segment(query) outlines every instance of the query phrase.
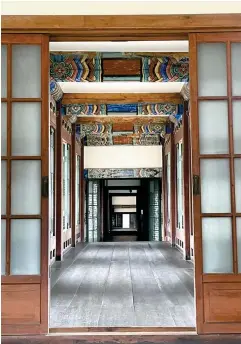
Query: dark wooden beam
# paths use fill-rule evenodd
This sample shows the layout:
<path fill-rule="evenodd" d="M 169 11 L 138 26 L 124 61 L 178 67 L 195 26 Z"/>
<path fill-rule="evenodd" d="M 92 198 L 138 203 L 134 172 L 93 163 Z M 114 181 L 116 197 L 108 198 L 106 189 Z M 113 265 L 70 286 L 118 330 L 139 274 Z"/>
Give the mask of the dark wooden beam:
<path fill-rule="evenodd" d="M 141 35 L 150 35 L 165 34 L 169 33 L 174 34 L 177 32 L 183 33 L 198 32 L 219 32 L 237 30 L 241 30 L 241 14 L 197 14 L 193 15 L 190 14 L 186 15 L 117 15 L 54 15 L 3 15 L 1 18 L 2 33 L 45 33 L 56 36 L 61 35 L 76 35 L 80 34 L 83 36 L 87 35 L 101 37 L 105 36 L 106 40 L 110 40 L 113 35 L 121 37 L 130 36 L 134 34 L 140 38 Z"/>
<path fill-rule="evenodd" d="M 67 93 L 63 95 L 62 103 L 63 105 L 76 104 L 125 104 L 148 103 L 170 103 L 179 104 L 183 102 L 181 95 L 178 93 L 85 93 L 87 94 L 79 93 Z"/>
<path fill-rule="evenodd" d="M 133 123 L 133 125 L 138 123 L 145 124 L 157 123 L 159 124 L 163 123 L 167 123 L 169 120 L 168 116 L 133 116 L 129 115 L 131 116 L 94 116 L 78 117 L 77 120 L 76 124 L 80 124 L 101 123 L 105 124 L 112 123 Z"/>
<path fill-rule="evenodd" d="M 140 76 L 141 74 L 141 59 L 134 59 L 120 58 L 116 59 L 112 58 L 107 58 L 109 59 L 104 59 L 102 60 L 103 68 L 103 76 Z"/>
<path fill-rule="evenodd" d="M 76 247 L 76 124 L 72 124 L 71 143 L 71 243 L 72 247 Z"/>

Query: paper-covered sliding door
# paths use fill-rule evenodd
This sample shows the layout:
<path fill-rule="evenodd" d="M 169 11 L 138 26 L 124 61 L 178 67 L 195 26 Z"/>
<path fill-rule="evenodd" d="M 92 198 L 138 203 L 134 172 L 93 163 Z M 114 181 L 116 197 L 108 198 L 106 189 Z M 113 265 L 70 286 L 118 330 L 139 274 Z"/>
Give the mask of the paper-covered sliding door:
<path fill-rule="evenodd" d="M 2 334 L 35 334 L 48 332 L 48 211 L 49 139 L 49 104 L 48 100 L 49 80 L 49 68 L 48 37 L 40 35 L 2 35 L 2 45 L 1 49 L 2 61 L 2 78 L 1 82 L 2 98 L 1 156 L 2 172 L 1 180 L 2 190 L 1 196 L 2 202 L 1 216 L 2 292 Z"/>
<path fill-rule="evenodd" d="M 241 70 L 240 66 L 241 52 L 241 34 L 233 32 L 224 34 L 190 34 L 191 121 L 192 153 L 193 195 L 195 250 L 197 321 L 198 333 L 240 333 L 241 325 L 241 170 Z"/>

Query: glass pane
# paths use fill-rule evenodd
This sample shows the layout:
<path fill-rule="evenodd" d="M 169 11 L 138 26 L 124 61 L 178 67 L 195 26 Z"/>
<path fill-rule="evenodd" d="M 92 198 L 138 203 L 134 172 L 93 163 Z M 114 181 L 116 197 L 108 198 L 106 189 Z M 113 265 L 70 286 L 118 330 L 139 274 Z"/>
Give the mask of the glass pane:
<path fill-rule="evenodd" d="M 202 43 L 198 45 L 198 96 L 227 96 L 227 79 L 226 56 L 226 43 Z"/>
<path fill-rule="evenodd" d="M 41 161 L 23 161 L 12 161 L 11 182 L 11 214 L 16 215 L 39 215 L 41 212 Z"/>
<path fill-rule="evenodd" d="M 199 130 L 200 150 L 200 154 L 225 154 L 229 153 L 229 145 L 228 122 L 228 106 L 226 101 L 200 101 L 199 104 Z"/>
<path fill-rule="evenodd" d="M 1 274 L 4 275 L 5 275 L 6 271 L 5 272 L 6 266 L 5 266 L 6 264 L 6 220 L 1 220 Z"/>
<path fill-rule="evenodd" d="M 12 50 L 12 83 L 13 87 L 12 92 L 12 98 L 41 98 L 41 45 L 13 45 Z"/>
<path fill-rule="evenodd" d="M 6 215 L 6 206 L 7 188 L 7 162 L 2 160 L 1 163 L 1 215 Z"/>
<path fill-rule="evenodd" d="M 241 43 L 232 43 L 231 46 L 231 54 L 232 74 L 232 95 L 235 96 L 240 96 L 241 94 L 241 70 L 240 66 L 241 48 Z"/>
<path fill-rule="evenodd" d="M 11 220 L 11 257 L 10 261 L 11 265 L 11 275 L 40 275 L 40 255 L 41 235 L 40 220 L 36 219 L 29 219 L 25 220 L 19 219 L 21 220 Z"/>
<path fill-rule="evenodd" d="M 237 246 L 238 252 L 238 272 L 241 273 L 241 217 L 240 217 L 236 219 L 237 233 L 237 244 L 238 248 Z"/>
<path fill-rule="evenodd" d="M 23 156 L 41 156 L 41 103 L 13 103 L 12 108 L 12 155 Z"/>
<path fill-rule="evenodd" d="M 2 156 L 6 156 L 7 154 L 7 103 L 2 102 L 1 105 L 1 154 Z"/>
<path fill-rule="evenodd" d="M 6 45 L 2 45 L 1 48 L 1 97 L 3 98 L 7 98 L 7 47 Z"/>
<path fill-rule="evenodd" d="M 202 159 L 200 164 L 201 178 L 201 209 L 203 213 L 231 213 L 230 187 L 230 178 L 229 159 Z"/>
<path fill-rule="evenodd" d="M 233 101 L 233 126 L 234 144 L 234 153 L 237 154 L 241 154 L 241 101 Z"/>
<path fill-rule="evenodd" d="M 233 273 L 233 265 L 232 242 L 232 224 L 230 218 L 202 218 L 202 234 L 203 256 L 203 273 Z"/>
<path fill-rule="evenodd" d="M 236 212 L 237 212 L 241 213 L 241 159 L 236 159 L 234 160 L 234 164 L 235 182 L 235 192 L 236 208 Z"/>

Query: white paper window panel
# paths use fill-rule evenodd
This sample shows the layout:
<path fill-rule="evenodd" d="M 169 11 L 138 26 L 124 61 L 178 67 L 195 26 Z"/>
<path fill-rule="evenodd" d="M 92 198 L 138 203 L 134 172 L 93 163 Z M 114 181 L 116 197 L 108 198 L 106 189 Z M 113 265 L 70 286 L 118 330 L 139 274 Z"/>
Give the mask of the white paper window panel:
<path fill-rule="evenodd" d="M 232 95 L 235 96 L 241 96 L 241 70 L 240 66 L 241 50 L 241 43 L 231 43 L 231 56 L 232 76 Z"/>
<path fill-rule="evenodd" d="M 12 98 L 41 98 L 41 45 L 13 45 L 12 48 Z"/>
<path fill-rule="evenodd" d="M 233 101 L 233 130 L 234 148 L 234 153 L 237 154 L 241 154 L 241 101 Z"/>
<path fill-rule="evenodd" d="M 7 190 L 7 162 L 3 160 L 1 162 L 1 215 L 6 215 L 6 208 Z"/>
<path fill-rule="evenodd" d="M 11 215 L 40 215 L 41 211 L 41 161 L 37 160 L 19 160 L 17 161 L 12 161 L 11 168 Z"/>
<path fill-rule="evenodd" d="M 3 98 L 7 98 L 7 45 L 1 45 L 1 97 Z"/>
<path fill-rule="evenodd" d="M 200 165 L 201 177 L 201 209 L 202 213 L 231 213 L 231 206 L 230 183 L 230 176 L 229 159 L 201 159 Z"/>
<path fill-rule="evenodd" d="M 229 150 L 229 144 L 228 111 L 228 106 L 227 101 L 199 101 L 199 132 L 200 150 L 200 154 L 228 154 Z"/>
<path fill-rule="evenodd" d="M 235 192 L 236 208 L 236 212 L 241 213 L 241 159 L 237 159 L 239 158 L 235 159 L 234 160 L 234 164 L 235 182 Z"/>
<path fill-rule="evenodd" d="M 12 104 L 12 156 L 41 156 L 41 103 L 37 102 L 33 103 L 18 102 Z"/>
<path fill-rule="evenodd" d="M 199 43 L 197 49 L 197 53 L 198 57 L 197 61 L 198 67 L 198 96 L 227 96 L 227 75 L 226 52 L 226 43 Z"/>
<path fill-rule="evenodd" d="M 203 273 L 233 273 L 233 262 L 232 239 L 232 223 L 231 218 L 216 218 L 202 218 L 202 236 L 203 258 Z"/>
<path fill-rule="evenodd" d="M 237 217 L 239 218 L 236 218 L 237 236 L 237 241 L 238 257 L 238 272 L 241 273 L 241 217 Z"/>
<path fill-rule="evenodd" d="M 2 219 L 1 222 L 1 275 L 5 275 L 6 271 L 6 220 Z"/>
<path fill-rule="evenodd" d="M 2 156 L 6 156 L 7 154 L 7 104 L 6 102 L 2 102 L 1 105 L 1 154 Z"/>
<path fill-rule="evenodd" d="M 37 219 L 22 219 L 20 220 L 11 220 L 11 250 L 10 269 L 11 275 L 40 275 L 40 266 L 41 230 L 41 220 Z"/>

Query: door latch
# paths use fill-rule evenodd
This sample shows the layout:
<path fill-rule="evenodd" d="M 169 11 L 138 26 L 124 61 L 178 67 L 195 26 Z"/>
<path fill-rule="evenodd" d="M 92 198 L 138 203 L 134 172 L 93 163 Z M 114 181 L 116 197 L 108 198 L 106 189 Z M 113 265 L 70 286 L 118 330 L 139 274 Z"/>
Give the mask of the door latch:
<path fill-rule="evenodd" d="M 193 195 L 200 195 L 201 191 L 200 193 L 200 176 L 196 175 L 194 175 L 193 178 Z"/>
<path fill-rule="evenodd" d="M 48 197 L 49 195 L 49 178 L 48 176 L 44 176 L 43 178 L 42 176 L 42 186 L 41 184 L 42 197 Z"/>

